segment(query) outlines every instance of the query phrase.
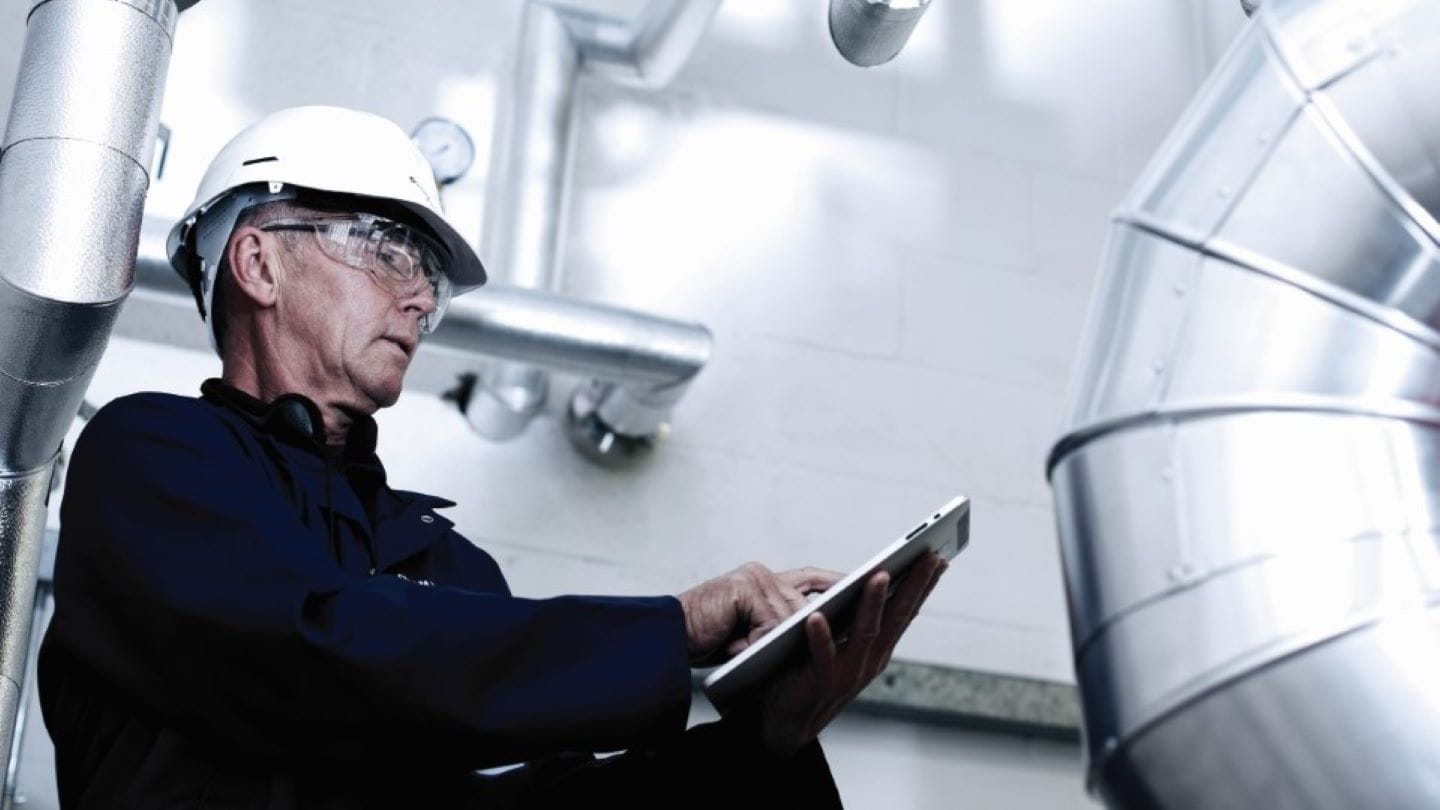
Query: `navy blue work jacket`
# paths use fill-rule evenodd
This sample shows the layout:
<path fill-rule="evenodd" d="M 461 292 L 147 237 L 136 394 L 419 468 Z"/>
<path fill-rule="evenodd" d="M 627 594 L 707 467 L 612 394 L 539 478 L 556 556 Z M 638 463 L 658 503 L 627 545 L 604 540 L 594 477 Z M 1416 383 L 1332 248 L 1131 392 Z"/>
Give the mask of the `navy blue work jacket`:
<path fill-rule="evenodd" d="M 74 448 L 64 495 L 55 579 L 56 611 L 40 655 L 40 692 L 46 725 L 55 741 L 60 800 L 63 808 L 438 808 L 727 806 L 839 807 L 839 800 L 818 743 L 783 760 L 763 754 L 753 716 L 746 713 L 685 731 L 691 691 L 683 613 L 676 598 L 576 596 L 532 600 L 513 596 L 493 558 L 452 530 L 452 522 L 436 511 L 453 502 L 389 488 L 374 449 L 374 421 L 357 421 L 342 455 L 258 418 L 262 403 L 237 404 L 212 394 L 196 399 L 154 393 L 121 397 L 96 413 Z M 532 764 L 498 776 L 474 771 L 519 761 Z M 595 758 L 590 752 L 624 750 L 621 756 Z"/>

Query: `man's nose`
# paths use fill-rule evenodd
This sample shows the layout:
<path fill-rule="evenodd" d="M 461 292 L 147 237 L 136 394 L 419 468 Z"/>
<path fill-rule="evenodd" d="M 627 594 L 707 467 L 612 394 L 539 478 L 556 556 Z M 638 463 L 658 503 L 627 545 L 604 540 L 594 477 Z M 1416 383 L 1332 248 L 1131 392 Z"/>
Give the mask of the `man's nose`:
<path fill-rule="evenodd" d="M 436 311 L 438 305 L 433 286 L 428 280 L 422 278 L 399 298 L 398 302 L 404 312 L 417 318 L 422 318 Z"/>

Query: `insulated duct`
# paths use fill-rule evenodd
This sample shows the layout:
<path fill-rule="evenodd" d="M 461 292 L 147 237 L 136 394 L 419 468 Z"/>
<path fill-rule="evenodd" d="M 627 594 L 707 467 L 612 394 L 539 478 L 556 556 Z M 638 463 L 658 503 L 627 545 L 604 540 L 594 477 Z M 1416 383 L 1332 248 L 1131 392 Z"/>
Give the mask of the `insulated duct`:
<path fill-rule="evenodd" d="M 1328 810 L 1440 806 L 1440 361 L 1440 103 L 1432 85 L 1440 70 L 1440 4 L 1419 0 L 1266 0 L 1123 204 L 1116 220 L 1072 385 L 1064 432 L 1049 461 L 1063 555 L 1091 787 L 1114 808 L 1217 807 Z"/>
<path fill-rule="evenodd" d="M 678 72 L 707 26 L 720 0 L 650 0 L 636 17 L 617 18 L 542 0 L 531 0 L 525 7 L 508 114 L 498 134 L 491 167 L 492 184 L 482 231 L 482 253 L 496 280 L 519 287 L 548 292 L 558 290 L 568 192 L 574 145 L 572 119 L 576 88 L 582 69 L 628 84 L 657 88 Z M 521 433 L 543 405 L 549 387 L 547 370 L 529 363 L 502 363 L 483 373 L 465 412 L 475 430 L 497 440 Z M 605 404 L 610 398 L 627 396 L 622 390 L 591 387 L 579 390 L 571 403 L 572 418 L 604 419 L 610 411 L 625 406 Z M 647 417 L 605 430 L 645 445 L 663 426 L 668 412 L 646 408 Z M 600 406 L 593 409 L 585 398 L 599 390 Z"/>
<path fill-rule="evenodd" d="M 37 0 L 29 12 L 26 37 L 6 133 L 0 148 L 0 419 L 0 626 L 0 748 L 8 757 L 27 654 L 37 570 L 44 529 L 49 479 L 58 448 L 77 411 L 131 281 L 152 152 L 177 11 L 175 0 Z"/>

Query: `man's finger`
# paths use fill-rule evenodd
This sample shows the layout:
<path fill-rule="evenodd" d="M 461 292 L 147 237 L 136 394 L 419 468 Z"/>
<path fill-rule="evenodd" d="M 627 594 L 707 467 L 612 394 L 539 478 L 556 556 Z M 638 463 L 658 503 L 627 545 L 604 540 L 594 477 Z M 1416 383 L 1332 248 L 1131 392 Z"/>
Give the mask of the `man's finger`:
<path fill-rule="evenodd" d="M 745 638 L 747 645 L 756 643 L 763 637 L 773 630 L 776 625 L 768 625 L 759 627 L 752 629 Z"/>
<path fill-rule="evenodd" d="M 880 637 L 887 591 L 890 580 L 888 572 L 880 571 L 873 575 L 865 584 L 860 602 L 848 633 L 842 655 L 844 660 L 843 668 L 861 678 L 868 667 L 872 648 Z"/>
<path fill-rule="evenodd" d="M 810 653 L 811 664 L 814 668 L 820 694 L 826 694 L 833 690 L 839 678 L 838 653 L 825 615 L 817 613 L 807 617 L 804 624 Z"/>
<path fill-rule="evenodd" d="M 780 580 L 790 587 L 804 594 L 826 590 L 844 577 L 842 573 L 815 567 L 805 567 L 781 572 L 776 575 Z"/>
<path fill-rule="evenodd" d="M 920 600 L 921 604 L 925 602 L 933 591 L 936 585 L 942 576 L 948 569 L 949 565 L 948 561 L 942 560 L 932 576 L 930 582 Z"/>
<path fill-rule="evenodd" d="M 776 589 L 752 582 L 740 596 L 740 603 L 745 625 L 751 628 L 769 628 L 782 621 L 792 612 L 787 601 L 776 593 Z"/>
<path fill-rule="evenodd" d="M 913 618 L 914 613 L 918 613 L 919 607 L 927 601 L 941 577 L 949 567 L 948 562 L 935 554 L 935 561 L 927 583 L 920 595 L 918 599 L 911 617 Z"/>
<path fill-rule="evenodd" d="M 948 562 L 941 560 L 925 589 L 909 613 L 902 628 L 901 633 L 908 627 L 930 596 L 941 577 L 949 567 Z"/>
<path fill-rule="evenodd" d="M 782 585 L 780 589 L 780 593 L 787 602 L 790 612 L 793 613 L 805 607 L 809 603 L 804 594 L 794 588 L 787 585 Z"/>
<path fill-rule="evenodd" d="M 766 592 L 766 597 L 778 618 L 771 626 L 789 618 L 797 608 L 789 595 L 796 592 L 777 581 L 770 590 Z"/>
<path fill-rule="evenodd" d="M 944 560 L 935 554 L 930 553 L 915 562 L 909 570 L 906 580 L 886 607 L 880 644 L 887 650 L 893 648 L 916 614 L 936 582 Z"/>

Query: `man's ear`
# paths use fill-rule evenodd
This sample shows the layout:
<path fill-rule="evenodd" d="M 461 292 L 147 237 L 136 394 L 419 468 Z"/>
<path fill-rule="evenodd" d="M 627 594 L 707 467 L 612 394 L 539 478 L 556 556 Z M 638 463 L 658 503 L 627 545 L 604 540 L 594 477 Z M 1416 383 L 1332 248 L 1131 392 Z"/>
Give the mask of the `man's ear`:
<path fill-rule="evenodd" d="M 253 226 L 243 226 L 234 232 L 227 246 L 227 257 L 234 285 L 239 293 L 249 299 L 259 308 L 267 308 L 275 305 L 278 297 L 278 281 L 279 267 L 274 258 L 273 245 L 270 235 Z"/>

